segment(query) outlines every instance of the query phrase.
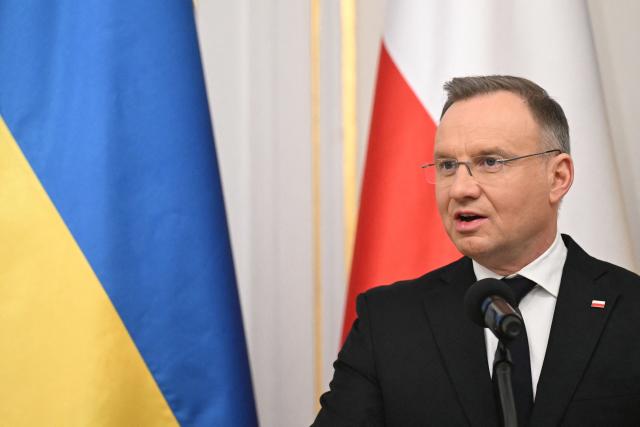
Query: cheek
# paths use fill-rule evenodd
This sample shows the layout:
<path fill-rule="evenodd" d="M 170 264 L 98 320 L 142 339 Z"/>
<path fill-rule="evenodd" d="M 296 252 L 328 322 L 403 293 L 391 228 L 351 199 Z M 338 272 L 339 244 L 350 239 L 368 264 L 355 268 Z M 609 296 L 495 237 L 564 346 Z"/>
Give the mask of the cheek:
<path fill-rule="evenodd" d="M 531 192 L 529 198 L 523 202 L 523 221 L 526 221 L 530 227 L 538 228 L 542 227 L 551 220 L 548 198 L 548 193 L 541 191 L 537 193 Z"/>
<path fill-rule="evenodd" d="M 543 215 L 544 209 L 544 202 L 539 194 L 534 191 L 529 191 L 523 186 L 508 185 L 491 193 L 490 201 L 496 213 L 497 225 L 507 234 L 518 233 L 523 231 L 523 229 L 536 226 L 540 222 L 539 217 Z M 513 190 L 519 188 L 518 192 Z"/>
<path fill-rule="evenodd" d="M 507 185 L 498 187 L 486 192 L 487 198 L 494 212 L 495 223 L 500 227 L 507 229 L 516 225 L 524 221 L 526 216 L 526 205 L 527 199 L 526 192 L 517 191 L 512 191 L 513 187 Z"/>
<path fill-rule="evenodd" d="M 443 220 L 445 220 L 448 209 L 449 199 L 447 190 L 438 189 L 437 186 L 435 192 L 435 197 L 438 210 Z"/>

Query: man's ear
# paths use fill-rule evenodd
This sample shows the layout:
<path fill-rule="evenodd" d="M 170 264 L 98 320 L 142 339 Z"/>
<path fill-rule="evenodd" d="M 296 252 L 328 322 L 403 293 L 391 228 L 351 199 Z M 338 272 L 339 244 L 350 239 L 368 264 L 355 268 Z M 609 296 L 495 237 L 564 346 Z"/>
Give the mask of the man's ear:
<path fill-rule="evenodd" d="M 574 168 L 573 161 L 570 155 L 565 153 L 561 153 L 550 160 L 549 166 L 549 179 L 550 185 L 549 200 L 551 204 L 558 204 L 564 196 L 569 190 L 572 184 L 574 176 Z"/>

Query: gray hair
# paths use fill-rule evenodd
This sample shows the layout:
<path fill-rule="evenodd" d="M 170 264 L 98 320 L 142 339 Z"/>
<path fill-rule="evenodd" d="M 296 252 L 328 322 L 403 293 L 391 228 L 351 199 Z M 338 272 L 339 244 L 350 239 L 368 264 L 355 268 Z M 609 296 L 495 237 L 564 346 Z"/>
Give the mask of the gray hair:
<path fill-rule="evenodd" d="M 520 77 L 498 75 L 476 76 L 454 78 L 443 85 L 447 95 L 447 100 L 443 108 L 440 120 L 453 103 L 480 95 L 501 91 L 508 91 L 521 97 L 527 104 L 535 120 L 543 131 L 543 140 L 550 149 L 558 149 L 566 153 L 570 153 L 570 139 L 568 122 L 561 106 L 541 87 L 529 80 Z"/>

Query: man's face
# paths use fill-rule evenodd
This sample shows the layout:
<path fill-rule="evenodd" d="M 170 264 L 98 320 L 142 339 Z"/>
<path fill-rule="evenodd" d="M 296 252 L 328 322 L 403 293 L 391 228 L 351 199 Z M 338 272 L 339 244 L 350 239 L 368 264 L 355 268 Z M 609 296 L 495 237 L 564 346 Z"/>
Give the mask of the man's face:
<path fill-rule="evenodd" d="M 541 254 L 552 242 L 556 235 L 557 206 L 549 198 L 553 179 L 548 168 L 548 155 L 518 160 L 505 164 L 500 172 L 492 176 L 490 180 L 479 183 L 462 164 L 449 182 L 436 182 L 436 195 L 439 211 L 448 234 L 460 252 L 495 270 L 518 270 Z M 540 129 L 523 100 L 515 94 L 502 91 L 486 95 L 482 95 L 454 103 L 447 111 L 437 131 L 435 146 L 435 158 L 446 158 L 468 161 L 472 156 L 491 155 L 502 158 L 509 158 L 544 151 Z"/>

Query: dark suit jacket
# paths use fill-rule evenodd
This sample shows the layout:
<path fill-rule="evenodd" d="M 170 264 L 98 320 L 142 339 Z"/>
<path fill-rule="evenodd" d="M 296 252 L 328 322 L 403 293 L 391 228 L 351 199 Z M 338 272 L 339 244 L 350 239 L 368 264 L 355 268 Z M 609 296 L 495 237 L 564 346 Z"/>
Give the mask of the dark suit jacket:
<path fill-rule="evenodd" d="M 495 426 L 498 422 L 487 359 L 483 329 L 467 319 L 462 304 L 465 291 L 475 280 L 471 260 L 466 257 L 417 279 L 372 289 L 357 298 L 358 317 L 334 365 L 335 373 L 328 392 L 321 397 L 322 408 L 314 422 L 315 426 Z M 624 269 L 591 257 L 568 236 L 563 237 L 568 250 L 530 425 L 535 426 L 640 426 L 640 277 Z M 592 299 L 607 301 L 604 309 L 591 308 Z"/>

